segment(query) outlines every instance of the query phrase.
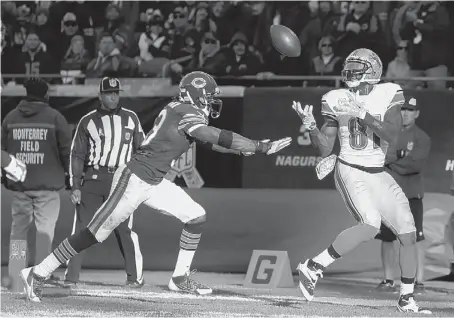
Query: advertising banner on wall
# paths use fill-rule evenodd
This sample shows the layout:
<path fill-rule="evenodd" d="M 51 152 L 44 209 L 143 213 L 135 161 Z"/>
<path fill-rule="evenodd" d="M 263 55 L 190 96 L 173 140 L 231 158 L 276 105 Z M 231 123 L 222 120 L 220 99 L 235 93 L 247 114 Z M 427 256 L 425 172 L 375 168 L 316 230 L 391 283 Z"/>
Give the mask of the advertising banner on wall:
<path fill-rule="evenodd" d="M 203 147 L 197 147 L 197 168 L 205 187 L 228 188 L 279 188 L 326 189 L 335 187 L 331 175 L 320 181 L 316 177 L 315 166 L 322 159 L 311 145 L 308 133 L 303 131 L 300 120 L 291 107 L 293 101 L 314 105 L 314 113 L 319 126 L 323 121 L 320 115 L 320 98 L 328 89 L 320 88 L 247 88 L 244 92 L 233 87 L 222 87 L 224 105 L 221 116 L 211 123 L 217 127 L 232 130 L 250 138 L 259 140 L 268 138 L 275 139 L 289 136 L 293 137 L 293 144 L 276 155 L 267 156 L 259 155 L 246 157 L 217 153 Z M 421 108 L 421 114 L 416 123 L 432 138 L 431 153 L 424 172 L 426 192 L 448 192 L 454 164 L 454 91 L 438 91 L 420 90 L 405 92 L 416 98 Z M 170 101 L 172 94 L 163 96 L 125 97 L 121 99 L 121 104 L 137 113 L 146 132 L 151 128 L 155 118 L 165 104 Z M 60 111 L 74 127 L 83 115 L 98 106 L 99 102 L 95 94 L 85 97 L 56 96 L 52 94 L 50 102 L 52 106 Z M 2 95 L 2 119 L 23 97 L 18 94 L 4 94 L 5 90 Z M 184 179 L 176 176 L 177 184 L 185 185 Z M 334 152 L 338 151 L 337 143 Z"/>
<path fill-rule="evenodd" d="M 315 167 L 320 159 L 315 149 L 311 145 L 308 133 L 304 133 L 298 116 L 291 107 L 294 100 L 299 101 L 302 105 L 309 104 L 314 105 L 314 114 L 320 128 L 323 121 L 320 115 L 320 104 L 321 96 L 328 90 L 313 88 L 309 89 L 283 88 L 252 88 L 246 90 L 244 98 L 243 133 L 251 138 L 260 139 L 268 138 L 275 139 L 289 136 L 293 138 L 293 144 L 276 155 L 266 156 L 253 156 L 244 159 L 242 179 L 244 188 L 290 188 L 313 189 L 333 188 L 332 175 L 320 181 L 316 178 Z M 417 123 L 431 138 L 432 142 L 431 152 L 424 173 L 426 192 L 448 192 L 454 165 L 454 92 L 448 91 L 431 91 L 422 90 L 405 92 L 407 96 L 414 96 L 417 100 L 421 110 Z M 339 151 L 337 142 L 334 152 Z"/>

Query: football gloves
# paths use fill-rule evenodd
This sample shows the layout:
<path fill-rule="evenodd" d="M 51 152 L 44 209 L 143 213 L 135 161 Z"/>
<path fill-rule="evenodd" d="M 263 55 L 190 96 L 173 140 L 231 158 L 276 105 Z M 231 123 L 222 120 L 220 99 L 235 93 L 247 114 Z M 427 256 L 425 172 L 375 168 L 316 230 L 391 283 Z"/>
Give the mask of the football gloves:
<path fill-rule="evenodd" d="M 342 105 L 337 105 L 335 108 L 336 114 L 341 115 L 348 115 L 362 119 L 364 119 L 365 115 L 366 115 L 367 111 L 362 105 L 357 102 L 355 97 L 353 93 L 352 93 L 348 91 L 346 92 L 346 96 L 348 99 L 348 103 L 346 103 Z"/>
<path fill-rule="evenodd" d="M 241 152 L 241 155 L 246 156 L 250 156 L 256 154 L 253 152 Z M 265 140 L 262 140 L 259 142 L 266 143 L 270 142 L 270 139 L 263 139 Z"/>
<path fill-rule="evenodd" d="M 265 153 L 268 155 L 276 153 L 283 149 L 287 147 L 291 144 L 292 140 L 292 138 L 291 137 L 287 137 L 285 138 L 270 142 L 265 142 L 267 149 L 267 150 Z"/>
<path fill-rule="evenodd" d="M 22 182 L 25 180 L 27 171 L 26 166 L 23 162 L 11 155 L 10 154 L 11 161 L 8 166 L 7 165 L 4 169 L 6 173 L 6 177 L 10 179 L 15 182 L 19 182 L 18 181 Z"/>
<path fill-rule="evenodd" d="M 293 103 L 292 107 L 297 113 L 301 119 L 303 124 L 304 128 L 310 131 L 315 129 L 316 127 L 316 123 L 315 119 L 313 115 L 313 106 L 311 105 L 306 105 L 303 109 L 300 102 L 293 101 Z"/>

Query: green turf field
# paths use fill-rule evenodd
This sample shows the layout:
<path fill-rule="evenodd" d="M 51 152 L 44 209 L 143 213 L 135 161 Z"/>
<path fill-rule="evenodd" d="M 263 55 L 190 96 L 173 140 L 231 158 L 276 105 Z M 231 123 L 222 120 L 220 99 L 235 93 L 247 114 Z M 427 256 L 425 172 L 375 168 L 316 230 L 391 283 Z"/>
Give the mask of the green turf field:
<path fill-rule="evenodd" d="M 2 317 L 45 317 L 49 316 L 68 317 L 204 317 L 302 317 L 306 316 L 357 317 L 393 317 L 410 316 L 396 312 L 397 294 L 376 292 L 375 288 L 377 281 L 371 279 L 331 277 L 324 278 L 319 283 L 316 290 L 316 298 L 310 303 L 303 301 L 295 284 L 295 288 L 264 289 L 246 288 L 242 286 L 244 275 L 238 275 L 207 273 L 196 273 L 194 278 L 213 287 L 214 293 L 209 296 L 197 296 L 169 292 L 166 286 L 171 273 L 165 272 L 149 272 L 145 274 L 146 284 L 143 289 L 131 289 L 123 287 L 124 273 L 120 271 L 84 271 L 81 278 L 85 282 L 74 289 L 55 287 L 46 287 L 43 302 L 38 304 L 26 302 L 23 295 L 2 290 L 1 305 Z M 454 317 L 454 288 L 450 288 L 453 283 L 446 283 L 441 287 L 436 287 L 429 282 L 426 294 L 418 297 L 420 304 L 433 310 L 435 316 Z M 59 271 L 58 276 L 63 276 Z"/>

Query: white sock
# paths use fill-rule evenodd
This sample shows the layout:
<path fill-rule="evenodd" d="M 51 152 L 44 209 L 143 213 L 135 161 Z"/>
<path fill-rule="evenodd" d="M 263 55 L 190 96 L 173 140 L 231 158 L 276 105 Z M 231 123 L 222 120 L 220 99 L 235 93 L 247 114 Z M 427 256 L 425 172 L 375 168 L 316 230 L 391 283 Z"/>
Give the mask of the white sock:
<path fill-rule="evenodd" d="M 177 261 L 174 272 L 172 276 L 172 277 L 181 276 L 182 276 L 189 272 L 190 268 L 195 252 L 195 250 L 190 250 L 180 249 Z"/>
<path fill-rule="evenodd" d="M 33 272 L 39 276 L 47 278 L 49 276 L 58 268 L 61 264 L 55 256 L 54 253 L 52 253 L 46 257 L 42 262 L 34 267 Z"/>
<path fill-rule="evenodd" d="M 317 256 L 312 259 L 315 262 L 323 266 L 323 267 L 327 267 L 335 261 L 335 259 L 329 254 L 327 249 L 326 249 Z"/>
<path fill-rule="evenodd" d="M 401 282 L 400 289 L 400 295 L 404 295 L 411 294 L 414 292 L 414 283 L 410 284 L 406 284 Z"/>

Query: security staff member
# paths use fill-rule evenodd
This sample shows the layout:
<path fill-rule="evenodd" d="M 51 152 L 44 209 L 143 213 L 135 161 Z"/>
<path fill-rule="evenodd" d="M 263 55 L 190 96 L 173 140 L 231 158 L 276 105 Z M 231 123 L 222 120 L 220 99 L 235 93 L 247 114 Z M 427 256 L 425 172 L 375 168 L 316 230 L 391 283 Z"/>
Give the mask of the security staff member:
<path fill-rule="evenodd" d="M 144 139 L 144 134 L 139 120 L 136 114 L 132 111 L 119 106 L 120 81 L 116 78 L 104 77 L 101 81 L 99 88 L 100 107 L 96 110 L 89 112 L 78 123 L 71 148 L 70 177 L 72 189 L 71 199 L 73 203 L 77 204 L 73 230 L 73 234 L 87 226 L 94 214 L 109 196 L 114 173 L 119 166 L 129 161 L 132 155 L 137 150 Z M 142 287 L 144 283 L 143 276 L 143 261 L 137 234 L 132 229 L 133 215 L 116 228 L 115 233 L 120 250 L 125 260 L 127 278 L 126 285 L 130 287 Z M 65 286 L 75 286 L 78 282 L 83 257 L 80 253 L 69 262 L 65 275 Z"/>
<path fill-rule="evenodd" d="M 6 115 L 2 124 L 2 149 L 15 157 L 13 164 L 19 159 L 27 166 L 27 177 L 19 180 L 7 174 L 8 179 L 5 185 L 11 191 L 12 197 L 11 209 L 12 215 L 11 234 L 10 239 L 12 244 L 16 244 L 12 241 L 27 240 L 28 233 L 33 222 L 36 227 L 36 243 L 35 264 L 40 263 L 51 251 L 56 225 L 60 211 L 60 196 L 59 191 L 65 187 L 65 173 L 68 169 L 69 163 L 71 140 L 71 130 L 64 116 L 58 111 L 49 105 L 49 84 L 41 78 L 28 78 L 24 84 L 26 94 L 25 98 L 10 112 Z M 9 272 L 17 270 L 18 264 L 13 262 L 14 258 L 9 258 Z M 54 283 L 59 279 L 53 275 L 48 279 L 48 283 Z"/>
<path fill-rule="evenodd" d="M 424 239 L 423 228 L 423 198 L 424 192 L 421 172 L 425 164 L 430 152 L 431 140 L 429 136 L 415 124 L 416 118 L 418 118 L 420 113 L 416 98 L 410 97 L 401 109 L 403 124 L 402 130 L 398 137 L 397 142 L 389 147 L 386 158 L 386 167 L 388 172 L 392 175 L 403 190 L 409 201 L 410 206 L 414 219 L 417 232 L 417 242 L 421 242 L 417 244 L 417 272 L 415 286 L 415 293 L 420 293 L 424 291 L 424 268 L 425 252 L 422 243 Z M 396 238 L 390 229 L 382 224 L 381 233 L 377 235 L 378 239 L 382 240 L 382 247 L 381 249 L 385 278 L 377 287 L 382 290 L 394 290 L 394 285 L 392 269 L 395 253 L 393 242 Z"/>

